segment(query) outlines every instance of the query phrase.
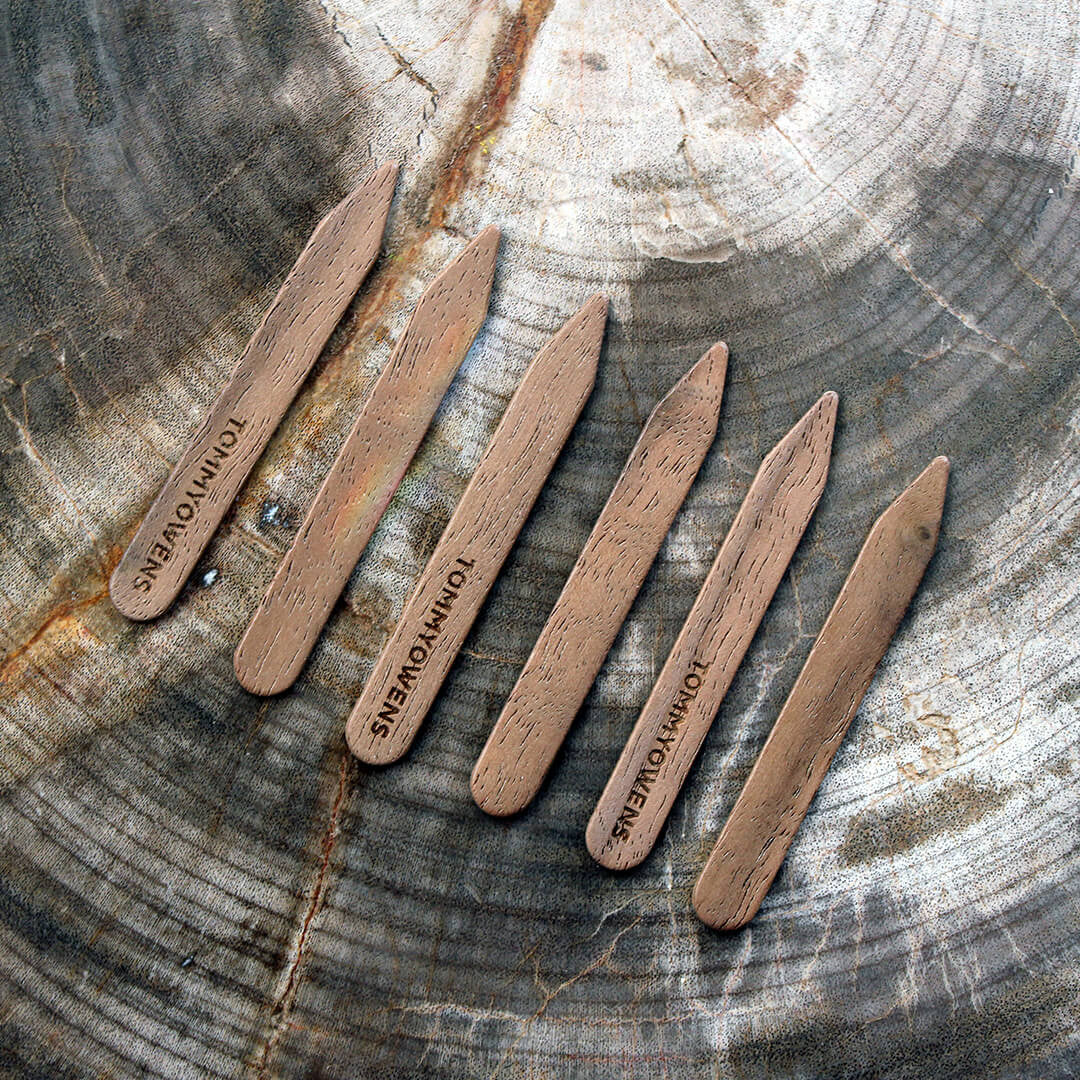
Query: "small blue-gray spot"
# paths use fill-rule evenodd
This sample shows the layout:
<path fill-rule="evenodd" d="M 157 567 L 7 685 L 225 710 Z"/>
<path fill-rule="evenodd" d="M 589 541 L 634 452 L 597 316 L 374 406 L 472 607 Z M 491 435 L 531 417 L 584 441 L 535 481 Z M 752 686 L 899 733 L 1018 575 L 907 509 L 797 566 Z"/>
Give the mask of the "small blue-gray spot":
<path fill-rule="evenodd" d="M 264 503 L 260 519 L 260 527 L 272 526 L 284 523 L 281 514 L 281 508 L 279 504 L 275 503 Z"/>

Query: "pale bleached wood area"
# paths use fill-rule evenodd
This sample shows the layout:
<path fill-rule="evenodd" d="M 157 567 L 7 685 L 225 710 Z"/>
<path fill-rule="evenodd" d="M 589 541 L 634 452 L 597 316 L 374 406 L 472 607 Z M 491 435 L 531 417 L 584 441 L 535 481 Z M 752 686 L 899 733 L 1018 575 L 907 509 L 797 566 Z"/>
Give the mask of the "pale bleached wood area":
<path fill-rule="evenodd" d="M 1080 288 L 1077 178 L 1080 13 L 1074 3 L 739 0 L 735 3 L 382 3 L 261 0 L 8 5 L 1 39 L 0 522 L 0 1073 L 20 1077 L 671 1077 L 1070 1077 L 1078 1071 L 1078 697 L 1080 685 Z M 530 357 L 597 290 L 612 298 L 595 390 L 417 739 L 400 765 L 376 770 L 354 761 L 343 738 L 348 713 Z M 651 408 L 711 343 L 723 339 L 731 353 L 717 439 L 538 798 L 517 818 L 490 819 L 470 799 L 469 772 Z M 825 390 L 841 395 L 828 486 L 653 852 L 626 875 L 598 868 L 583 843 L 587 820 L 762 457 Z M 171 611 L 144 625 L 126 621 L 108 601 L 108 578 L 165 478 L 202 421 L 319 217 L 385 159 L 402 165 L 383 253 Z M 696 878 L 873 520 L 937 453 L 953 463 L 938 551 L 758 915 L 745 930 L 721 935 L 698 922 L 689 899 Z M 417 300 L 436 273 L 490 222 L 503 232 L 489 315 L 299 680 L 286 695 L 258 700 L 236 683 L 232 652 Z"/>

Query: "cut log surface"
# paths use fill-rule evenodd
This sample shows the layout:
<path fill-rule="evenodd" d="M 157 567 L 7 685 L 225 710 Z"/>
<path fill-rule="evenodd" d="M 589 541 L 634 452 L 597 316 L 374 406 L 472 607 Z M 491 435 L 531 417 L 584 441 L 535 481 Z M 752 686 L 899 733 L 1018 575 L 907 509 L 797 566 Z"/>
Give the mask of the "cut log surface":
<path fill-rule="evenodd" d="M 3 34 L 0 488 L 0 1063 L 15 1077 L 822 1077 L 874 1072 L 883 1077 L 1070 1076 L 1077 1060 L 1080 743 L 1080 199 L 1074 172 L 1080 114 L 1080 24 L 1074 4 L 960 0 L 947 5 L 779 0 L 637 4 L 169 0 L 143 5 L 9 4 Z M 654 403 L 714 340 L 732 350 L 718 436 L 539 797 L 517 818 L 489 818 L 470 799 L 469 773 Z M 825 389 L 842 400 L 827 488 L 651 855 L 621 876 L 597 867 L 582 842 L 587 820 L 762 457 Z M 407 758 L 386 770 L 356 763 L 344 742 L 345 720 L 531 357 L 592 292 L 612 299 L 595 389 Z M 236 684 L 231 654 L 426 284 L 488 222 L 504 231 L 489 315 L 302 674 L 288 694 L 260 701 Z M 383 252 L 170 611 L 152 622 L 130 623 L 108 601 L 108 579 L 171 469 L 201 425 L 318 220 L 384 160 L 401 164 Z M 953 466 L 937 551 L 755 919 L 722 935 L 699 923 L 690 904 L 693 885 L 874 519 L 937 453 Z"/>

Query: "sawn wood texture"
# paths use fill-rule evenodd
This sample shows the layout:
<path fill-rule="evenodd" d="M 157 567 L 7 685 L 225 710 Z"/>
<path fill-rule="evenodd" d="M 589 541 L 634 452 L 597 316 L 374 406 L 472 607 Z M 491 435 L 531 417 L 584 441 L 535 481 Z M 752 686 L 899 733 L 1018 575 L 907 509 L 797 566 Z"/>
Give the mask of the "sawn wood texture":
<path fill-rule="evenodd" d="M 537 793 L 630 608 L 715 435 L 726 373 L 728 351 L 725 343 L 715 344 L 655 407 L 627 461 L 474 767 L 470 784 L 475 801 L 487 813 L 502 817 L 522 810 Z"/>
<path fill-rule="evenodd" d="M 485 317 L 491 290 L 500 232 L 496 226 L 484 229 L 438 276 L 425 291 L 316 496 L 299 531 L 253 617 L 235 653 L 234 664 L 239 682 L 252 693 L 267 695 L 285 691 L 298 676 L 348 578 L 413 457 L 436 410 Z"/>
<path fill-rule="evenodd" d="M 411 745 L 591 391 L 607 318 L 608 298 L 597 293 L 560 328 L 531 361 L 423 573 L 417 583 L 350 716 L 345 733 L 350 747 L 359 758 L 371 764 L 387 764 L 400 758 Z"/>
<path fill-rule="evenodd" d="M 744 786 L 693 891 L 693 904 L 700 919 L 712 928 L 729 930 L 745 925 L 756 914 L 921 579 L 936 546 L 949 471 L 948 458 L 938 456 L 875 522 Z"/>
<path fill-rule="evenodd" d="M 824 490 L 829 468 L 838 397 L 827 392 L 765 457 L 741 505 L 593 813 L 586 831 L 587 847 L 598 863 L 622 871 L 638 864 L 652 849 L 731 683 Z"/>
<path fill-rule="evenodd" d="M 1006 1 L 675 4 L 421 3 L 68 0 L 4 5 L 3 285 L 0 289 L 0 664 L 0 968 L 11 1005 L 0 1025 L 0 1059 L 18 1076 L 163 1080 L 466 1077 L 739 1077 L 1066 1077 L 1078 1071 L 1080 680 L 1080 189 L 1077 168 L 1079 20 L 1076 5 Z M 403 308 L 488 221 L 505 227 L 490 317 L 465 361 L 391 507 L 395 530 L 361 565 L 292 693 L 255 700 L 236 683 L 230 656 L 373 383 L 372 338 L 405 325 Z M 732 349 L 719 434 L 607 661 L 544 792 L 519 826 L 476 810 L 467 789 L 472 766 L 652 405 L 715 339 Z M 479 456 L 509 402 L 508 357 L 518 373 L 560 321 L 600 289 L 613 300 L 594 390 L 407 758 L 390 770 L 359 767 L 344 743 L 345 718 L 465 484 L 463 447 Z M 628 874 L 608 877 L 584 851 L 583 829 L 761 459 L 819 392 L 842 395 L 828 486 L 652 854 Z M 939 451 L 953 462 L 940 538 L 925 579 L 797 839 L 748 934 L 709 932 L 688 902 L 695 881 L 875 517 Z M 381 255 L 167 615 L 133 624 L 108 601 L 108 575 L 203 419 L 319 218 L 386 159 L 402 164 Z"/>
<path fill-rule="evenodd" d="M 112 575 L 109 594 L 118 611 L 133 620 L 147 620 L 162 614 L 176 597 L 377 256 L 394 191 L 398 166 L 387 162 L 322 217 L 247 346 L 231 378 L 151 506 Z"/>

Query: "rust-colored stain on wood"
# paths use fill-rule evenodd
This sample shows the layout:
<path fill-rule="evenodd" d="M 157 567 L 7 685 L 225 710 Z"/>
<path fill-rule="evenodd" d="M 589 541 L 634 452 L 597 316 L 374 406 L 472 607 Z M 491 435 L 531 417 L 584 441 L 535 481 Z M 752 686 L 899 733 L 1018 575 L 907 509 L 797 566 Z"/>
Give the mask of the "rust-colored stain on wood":
<path fill-rule="evenodd" d="M 677 383 L 651 414 L 487 741 L 472 773 L 471 786 L 475 802 L 488 813 L 501 816 L 518 812 L 534 799 L 632 604 L 715 435 L 727 366 L 727 346 L 719 342 Z"/>
<path fill-rule="evenodd" d="M 698 916 L 712 928 L 730 930 L 747 924 L 757 912 L 927 567 L 936 545 L 949 471 L 948 458 L 939 457 L 885 510 L 872 527 L 795 684 L 735 804 L 692 894 Z"/>
<path fill-rule="evenodd" d="M 539 351 L 525 373 L 419 581 L 415 587 L 350 716 L 346 732 L 352 752 L 368 763 L 385 764 L 400 758 L 410 746 L 583 407 L 593 386 L 607 314 L 607 297 L 596 295 Z"/>
<path fill-rule="evenodd" d="M 345 441 L 235 653 L 234 664 L 238 680 L 250 692 L 265 695 L 285 691 L 298 676 L 348 578 L 413 457 L 436 410 L 485 317 L 494 275 L 499 229 L 489 225 L 450 263 L 427 289 Z"/>
<path fill-rule="evenodd" d="M 652 849 L 726 693 L 818 503 L 827 478 L 838 399 L 831 391 L 818 401 L 764 459 L 707 576 L 585 830 L 588 849 L 596 860 L 610 869 L 625 870 L 640 863 Z"/>
<path fill-rule="evenodd" d="M 537 33 L 553 7 L 554 0 L 525 0 L 515 15 L 508 21 L 501 44 L 488 71 L 483 88 L 454 146 L 452 154 L 442 169 L 428 202 L 430 228 L 441 228 L 445 225 L 447 208 L 456 202 L 470 179 L 470 170 L 480 147 L 503 122 L 508 104 L 518 87 L 523 66 Z"/>
<path fill-rule="evenodd" d="M 110 595 L 118 610 L 130 619 L 145 620 L 159 616 L 173 602 L 296 394 L 334 328 L 377 257 L 396 182 L 398 166 L 388 162 L 339 203 L 318 224 L 252 338 L 230 380 L 216 400 L 207 419 L 171 473 L 126 550 L 110 581 Z"/>

